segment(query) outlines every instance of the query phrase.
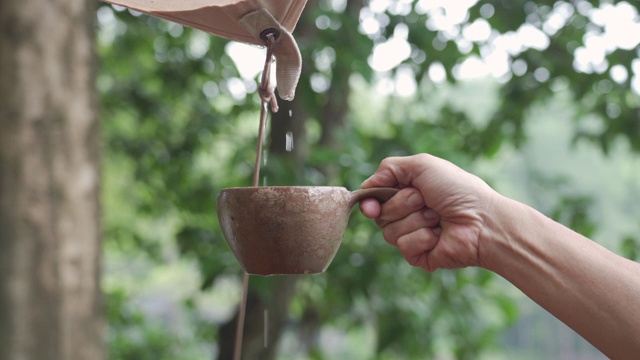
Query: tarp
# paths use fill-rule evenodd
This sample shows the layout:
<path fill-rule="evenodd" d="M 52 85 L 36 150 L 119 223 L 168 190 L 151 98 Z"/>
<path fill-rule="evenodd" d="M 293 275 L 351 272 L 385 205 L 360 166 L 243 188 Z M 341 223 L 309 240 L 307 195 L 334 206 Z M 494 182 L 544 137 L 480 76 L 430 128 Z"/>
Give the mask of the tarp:
<path fill-rule="evenodd" d="M 106 0 L 106 2 L 122 6 L 147 14 L 197 29 L 222 37 L 236 41 L 260 45 L 265 45 L 260 39 L 256 39 L 239 21 L 242 17 L 251 12 L 260 9 L 266 9 L 288 32 L 292 34 L 307 0 Z"/>
<path fill-rule="evenodd" d="M 276 29 L 279 33 L 273 55 L 276 60 L 276 74 L 279 96 L 286 100 L 292 100 L 295 94 L 295 90 L 300 75 L 302 63 L 300 53 L 292 34 L 307 0 L 105 0 L 106 2 L 122 6 L 150 15 L 204 31 L 217 36 L 240 42 L 264 46 L 265 42 L 259 36 L 265 29 Z"/>

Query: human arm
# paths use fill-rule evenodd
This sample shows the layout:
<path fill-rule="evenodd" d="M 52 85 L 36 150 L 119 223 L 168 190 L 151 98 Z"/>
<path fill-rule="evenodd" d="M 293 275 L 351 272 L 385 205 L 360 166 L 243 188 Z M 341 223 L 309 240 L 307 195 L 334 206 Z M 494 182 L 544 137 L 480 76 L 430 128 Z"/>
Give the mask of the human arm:
<path fill-rule="evenodd" d="M 540 305 L 573 329 L 611 358 L 632 358 L 640 354 L 640 265 L 617 255 L 577 233 L 553 221 L 530 207 L 500 195 L 478 178 L 441 159 L 425 154 L 409 157 L 385 159 L 375 174 L 364 183 L 362 187 L 394 186 L 404 189 L 382 206 L 373 201 L 363 201 L 360 207 L 366 216 L 374 218 L 382 228 L 386 240 L 397 247 L 410 263 L 430 271 L 440 268 L 479 266 L 492 270 L 512 283 Z"/>

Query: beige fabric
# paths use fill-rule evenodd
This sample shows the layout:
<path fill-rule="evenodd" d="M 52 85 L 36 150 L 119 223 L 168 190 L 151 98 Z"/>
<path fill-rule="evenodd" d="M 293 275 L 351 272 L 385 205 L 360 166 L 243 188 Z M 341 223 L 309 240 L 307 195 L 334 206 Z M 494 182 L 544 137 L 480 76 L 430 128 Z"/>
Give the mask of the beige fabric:
<path fill-rule="evenodd" d="M 306 0 L 104 0 L 107 2 L 126 7 L 144 13 L 188 26 L 222 37 L 237 41 L 259 45 L 264 45 L 260 39 L 255 37 L 237 21 L 245 15 L 259 9 L 266 9 L 290 34 L 294 30 L 300 15 L 306 4 Z"/>
<path fill-rule="evenodd" d="M 291 33 L 283 26 L 265 9 L 259 9 L 244 16 L 240 19 L 240 23 L 244 25 L 247 30 L 249 30 L 254 37 L 259 38 L 261 33 L 265 30 L 270 29 L 274 29 L 278 30 L 280 34 L 277 38 L 273 54 L 276 60 L 276 71 L 277 87 L 278 93 L 282 99 L 292 101 L 295 95 L 295 90 L 300 76 L 302 63 L 301 56 L 297 45 Z"/>
<path fill-rule="evenodd" d="M 277 40 L 277 46 L 274 52 L 276 60 L 276 73 L 279 95 L 286 100 L 292 100 L 294 96 L 301 69 L 301 56 L 297 45 L 292 35 L 298 20 L 307 0 L 104 0 L 107 2 L 129 8 L 147 14 L 194 28 L 235 41 L 264 46 L 264 41 L 260 38 L 260 34 L 264 29 L 271 28 L 278 29 L 281 33 Z"/>

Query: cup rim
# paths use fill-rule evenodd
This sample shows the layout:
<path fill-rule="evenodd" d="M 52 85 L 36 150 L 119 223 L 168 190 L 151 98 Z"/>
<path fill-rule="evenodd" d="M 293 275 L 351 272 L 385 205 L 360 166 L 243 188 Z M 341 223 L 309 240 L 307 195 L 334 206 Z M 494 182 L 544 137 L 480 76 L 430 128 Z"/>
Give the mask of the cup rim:
<path fill-rule="evenodd" d="M 327 189 L 341 189 L 348 190 L 344 187 L 340 186 L 322 186 L 308 185 L 310 186 L 302 185 L 296 185 L 292 186 L 256 186 L 236 187 L 224 188 L 220 191 L 231 190 L 258 190 L 263 189 L 267 190 L 300 189 L 318 188 Z"/>

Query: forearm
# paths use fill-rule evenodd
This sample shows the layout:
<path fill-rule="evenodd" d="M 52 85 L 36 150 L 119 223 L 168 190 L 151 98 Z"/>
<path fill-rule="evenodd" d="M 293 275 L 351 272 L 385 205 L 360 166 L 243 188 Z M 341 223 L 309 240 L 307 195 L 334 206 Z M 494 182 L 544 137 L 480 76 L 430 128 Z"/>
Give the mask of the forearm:
<path fill-rule="evenodd" d="M 632 358 L 640 354 L 640 264 L 618 256 L 592 241 L 553 221 L 529 207 L 498 195 L 496 201 L 495 212 L 488 222 L 482 241 L 485 245 L 480 248 L 480 258 L 482 265 L 507 279 L 540 305 L 580 334 L 609 357 L 616 358 Z"/>

